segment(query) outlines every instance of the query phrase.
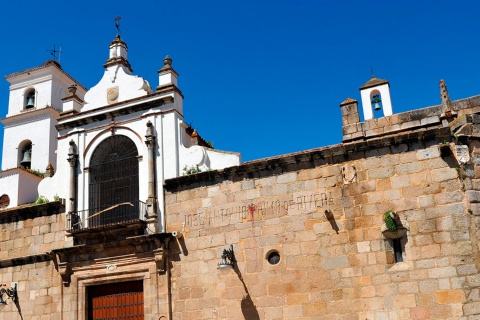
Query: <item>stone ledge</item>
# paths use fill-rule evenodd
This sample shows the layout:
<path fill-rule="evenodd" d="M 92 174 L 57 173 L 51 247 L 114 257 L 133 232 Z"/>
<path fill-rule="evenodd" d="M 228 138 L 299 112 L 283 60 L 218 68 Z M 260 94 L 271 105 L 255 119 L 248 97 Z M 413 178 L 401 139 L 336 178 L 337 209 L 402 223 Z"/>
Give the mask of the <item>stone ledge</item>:
<path fill-rule="evenodd" d="M 31 204 L 23 205 L 13 208 L 0 211 L 0 224 L 26 220 L 35 218 L 43 216 L 49 216 L 65 212 L 65 205 L 63 201 L 55 201 L 37 205 Z"/>
<path fill-rule="evenodd" d="M 282 174 L 293 171 L 308 169 L 327 164 L 342 163 L 349 160 L 354 153 L 386 147 L 394 147 L 401 144 L 421 141 L 436 140 L 443 141 L 446 137 L 450 138 L 450 129 L 446 127 L 427 129 L 390 136 L 369 139 L 364 141 L 356 141 L 348 143 L 344 143 L 311 150 L 247 162 L 241 165 L 213 171 L 208 171 L 166 180 L 164 184 L 166 191 L 174 192 L 218 184 L 226 180 L 234 181 L 241 181 L 246 179 L 259 178 Z"/>
<path fill-rule="evenodd" d="M 50 261 L 52 256 L 48 253 L 43 253 L 45 254 L 41 254 L 23 257 L 14 258 L 10 259 L 0 260 L 0 268 L 3 268 L 17 266 L 35 263 L 38 262 Z"/>

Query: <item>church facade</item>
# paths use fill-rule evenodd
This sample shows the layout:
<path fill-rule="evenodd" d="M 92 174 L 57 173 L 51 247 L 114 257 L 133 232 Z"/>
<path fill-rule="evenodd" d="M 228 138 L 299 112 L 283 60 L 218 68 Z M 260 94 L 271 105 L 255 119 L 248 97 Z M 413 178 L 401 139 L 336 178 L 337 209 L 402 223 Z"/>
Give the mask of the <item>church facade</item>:
<path fill-rule="evenodd" d="M 167 55 L 159 72 L 159 83 L 155 90 L 142 78 L 132 75 L 126 43 L 118 36 L 111 42 L 103 78 L 89 91 L 53 61 L 6 77 L 11 84 L 8 115 L 4 118 L 5 138 L 0 185 L 0 315 L 10 319 L 257 319 L 456 319 L 471 320 L 480 318 L 480 96 L 450 102 L 445 82 L 440 83 L 441 105 L 397 114 L 393 113 L 388 81 L 373 77 L 359 88 L 364 121 L 360 120 L 358 101 L 349 98 L 339 105 L 343 121 L 343 139 L 341 144 L 243 163 L 237 153 L 216 151 L 183 121 L 183 98 L 171 60 Z"/>

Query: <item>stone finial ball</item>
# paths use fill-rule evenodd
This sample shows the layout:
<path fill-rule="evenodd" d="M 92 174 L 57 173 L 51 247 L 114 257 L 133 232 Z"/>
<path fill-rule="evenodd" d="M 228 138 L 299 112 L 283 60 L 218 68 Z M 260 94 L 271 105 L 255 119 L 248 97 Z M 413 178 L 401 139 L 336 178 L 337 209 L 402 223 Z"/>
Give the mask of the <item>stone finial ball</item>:
<path fill-rule="evenodd" d="M 164 61 L 163 59 L 164 65 L 169 65 L 169 67 L 172 63 L 172 60 L 168 54 L 164 59 Z"/>

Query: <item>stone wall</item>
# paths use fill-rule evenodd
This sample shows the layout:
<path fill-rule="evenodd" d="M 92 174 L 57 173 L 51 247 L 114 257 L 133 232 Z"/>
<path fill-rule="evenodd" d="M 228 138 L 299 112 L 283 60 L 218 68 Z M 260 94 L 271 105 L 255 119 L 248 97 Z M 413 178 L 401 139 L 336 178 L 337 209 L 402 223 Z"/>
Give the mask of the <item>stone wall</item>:
<path fill-rule="evenodd" d="M 480 318 L 478 231 L 479 221 L 465 195 L 475 177 L 472 169 L 464 176 L 448 146 L 438 142 L 450 140 L 449 132 L 439 131 L 403 136 L 398 136 L 353 144 L 336 146 L 248 163 L 242 166 L 219 172 L 208 172 L 167 181 L 166 207 L 168 231 L 182 231 L 184 235 L 172 250 L 175 254 L 172 264 L 172 289 L 173 319 L 470 319 Z M 408 231 L 401 241 L 404 261 L 396 263 L 391 239 L 387 239 L 382 232 L 384 213 L 392 209 L 400 216 L 400 222 Z M 223 250 L 233 245 L 236 262 L 235 269 L 223 275 L 217 268 Z M 274 251 L 279 253 L 281 262 L 272 266 L 266 259 Z"/>
<path fill-rule="evenodd" d="M 169 310 L 168 279 L 165 268 L 163 244 L 169 236 L 164 234 L 135 236 L 132 226 L 115 229 L 90 230 L 86 233 L 66 236 L 64 206 L 59 201 L 40 205 L 27 205 L 0 212 L 0 286 L 6 288 L 17 287 L 17 300 L 6 299 L 8 305 L 0 305 L 0 319 L 23 320 L 34 320 L 87 319 L 88 287 L 112 283 L 135 281 L 142 281 L 145 319 L 151 320 L 166 319 Z M 73 239 L 82 237 L 92 240 L 73 246 Z M 120 239 L 119 233 L 129 230 L 129 234 Z M 8 298 L 4 293 L 3 298 Z"/>
<path fill-rule="evenodd" d="M 35 205 L 27 205 L 4 211 L 0 215 L 0 265 L 4 265 L 6 260 L 38 255 L 47 253 L 54 249 L 62 248 L 68 244 L 65 235 L 65 214 L 59 214 L 64 211 L 64 207 L 57 202 L 34 206 Z"/>
<path fill-rule="evenodd" d="M 65 239 L 65 220 L 64 207 L 59 201 L 36 206 L 30 205 L 4 211 L 0 215 L 0 284 L 5 287 L 17 286 L 18 299 L 15 304 L 11 299 L 7 299 L 7 305 L 0 306 L 1 318 L 14 320 L 19 319 L 61 319 L 61 305 L 62 282 L 53 262 L 50 253 L 52 249 L 61 248 L 69 244 Z"/>

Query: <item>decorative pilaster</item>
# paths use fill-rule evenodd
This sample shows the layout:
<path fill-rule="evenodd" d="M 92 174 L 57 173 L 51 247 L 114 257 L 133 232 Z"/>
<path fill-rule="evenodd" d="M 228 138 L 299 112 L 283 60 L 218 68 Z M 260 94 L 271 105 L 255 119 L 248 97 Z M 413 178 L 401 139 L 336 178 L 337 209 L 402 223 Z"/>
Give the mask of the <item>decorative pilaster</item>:
<path fill-rule="evenodd" d="M 146 134 L 145 138 L 146 138 L 145 142 L 148 148 L 147 161 L 148 188 L 147 211 L 147 222 L 149 226 L 148 230 L 156 230 L 157 214 L 157 201 L 155 183 L 155 164 L 156 142 L 156 138 L 153 125 L 149 120 L 146 125 L 147 127 Z"/>
<path fill-rule="evenodd" d="M 77 176 L 76 167 L 77 169 L 78 157 L 77 148 L 75 143 L 72 139 L 69 143 L 68 161 L 70 165 L 69 184 L 69 202 L 68 213 L 70 217 L 76 210 L 77 201 L 76 198 Z"/>

